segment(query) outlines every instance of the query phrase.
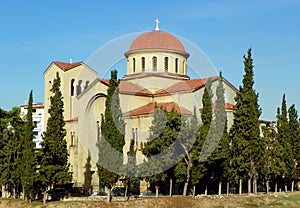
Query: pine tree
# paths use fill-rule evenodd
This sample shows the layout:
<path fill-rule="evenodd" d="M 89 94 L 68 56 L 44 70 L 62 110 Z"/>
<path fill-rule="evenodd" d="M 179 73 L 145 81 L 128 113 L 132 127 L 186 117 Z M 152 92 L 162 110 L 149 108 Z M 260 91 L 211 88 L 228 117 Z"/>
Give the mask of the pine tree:
<path fill-rule="evenodd" d="M 248 180 L 248 192 L 251 192 L 251 180 L 253 179 L 255 185 L 257 180 L 260 164 L 260 162 L 263 150 L 263 140 L 260 136 L 259 123 L 259 117 L 261 113 L 258 103 L 258 95 L 253 88 L 254 83 L 253 76 L 254 76 L 253 69 L 253 60 L 251 56 L 251 49 L 249 49 L 247 56 L 248 57 L 244 56 L 244 68 L 245 74 L 242 81 L 243 85 L 239 89 L 237 93 L 235 98 L 236 104 L 234 108 L 234 122 L 232 127 L 230 131 L 230 136 L 232 141 L 233 165 L 238 175 L 240 180 L 239 193 L 241 193 L 241 181 L 247 178 Z M 253 188 L 253 192 L 256 193 L 256 184 Z"/>
<path fill-rule="evenodd" d="M 42 151 L 40 167 L 39 174 L 40 172 L 40 179 L 43 184 L 45 189 L 44 200 L 44 204 L 46 201 L 47 191 L 52 188 L 58 183 L 67 183 L 71 181 L 71 174 L 69 171 L 68 154 L 67 147 L 67 143 L 65 138 L 66 134 L 64 117 L 63 116 L 64 106 L 62 94 L 60 90 L 61 80 L 58 73 L 57 73 L 52 86 L 51 91 L 53 94 L 50 98 L 50 107 L 48 111 L 50 116 L 47 122 L 46 132 L 44 134 L 44 139 L 42 143 Z"/>
<path fill-rule="evenodd" d="M 22 183 L 24 199 L 29 199 L 27 200 L 31 201 L 34 183 L 34 180 L 35 182 L 37 176 L 36 172 L 37 162 L 35 152 L 35 145 L 33 141 L 34 137 L 33 132 L 34 127 L 32 117 L 33 104 L 33 100 L 32 91 L 31 91 L 29 96 L 29 100 L 28 105 L 26 117 L 26 123 L 24 135 L 22 143 L 22 147 L 20 161 L 21 173 L 22 171 L 21 178 L 21 183 Z"/>
<path fill-rule="evenodd" d="M 107 187 L 108 191 L 108 201 L 111 201 L 111 189 L 113 185 L 117 182 L 120 177 L 116 172 L 110 170 L 120 170 L 123 163 L 123 147 L 125 144 L 125 123 L 122 117 L 122 112 L 120 106 L 119 95 L 119 91 L 118 87 L 119 83 L 117 79 L 117 71 L 115 70 L 111 72 L 111 76 L 109 84 L 107 91 L 107 95 L 105 105 L 105 115 L 102 121 L 101 126 L 102 139 L 98 145 L 99 151 L 98 173 L 99 177 L 100 184 L 98 185 Z M 107 167 L 111 168 L 109 171 Z"/>

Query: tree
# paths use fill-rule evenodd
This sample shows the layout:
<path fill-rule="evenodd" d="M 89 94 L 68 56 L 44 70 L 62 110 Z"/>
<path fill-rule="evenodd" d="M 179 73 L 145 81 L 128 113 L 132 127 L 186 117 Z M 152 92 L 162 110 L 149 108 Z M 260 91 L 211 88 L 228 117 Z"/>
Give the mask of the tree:
<path fill-rule="evenodd" d="M 60 90 L 61 80 L 58 73 L 57 73 L 52 86 L 51 91 L 53 94 L 50 98 L 50 107 L 48 111 L 50 116 L 47 122 L 46 132 L 44 134 L 44 139 L 42 143 L 42 151 L 40 167 L 39 174 L 40 172 L 40 179 L 44 187 L 44 203 L 46 203 L 47 191 L 54 187 L 58 183 L 66 183 L 70 182 L 72 177 L 69 171 L 67 144 L 65 137 L 66 136 L 65 123 L 63 115 L 64 110 L 64 106 L 62 94 Z"/>
<path fill-rule="evenodd" d="M 285 183 L 284 184 L 285 191 L 287 191 L 287 181 L 292 178 L 292 173 L 294 168 L 293 153 L 292 145 L 291 145 L 289 129 L 288 115 L 286 102 L 285 95 L 283 95 L 282 100 L 281 109 L 278 108 L 277 117 L 277 124 L 278 134 L 277 136 L 278 140 L 282 147 L 284 151 L 282 154 L 282 158 L 283 162 L 286 165 L 282 166 L 283 170 L 283 174 L 279 177 L 276 179 Z"/>
<path fill-rule="evenodd" d="M 21 180 L 20 161 L 21 151 L 18 150 L 22 149 L 21 143 L 22 144 L 21 138 L 23 137 L 24 127 L 24 123 L 20 116 L 20 108 L 13 108 L 12 110 L 7 112 L 2 110 L 0 112 L 1 115 L 0 120 L 0 131 L 1 129 L 0 136 L 1 136 L 0 143 L 0 164 L 1 162 L 0 169 L 1 173 L 0 178 L 0 183 L 3 187 L 2 191 L 4 197 L 8 197 L 8 194 L 14 198 L 18 197 L 21 187 Z"/>
<path fill-rule="evenodd" d="M 293 191 L 294 185 L 294 180 L 298 178 L 299 175 L 298 168 L 297 168 L 300 156 L 298 153 L 299 153 L 299 147 L 300 147 L 299 143 L 300 138 L 299 133 L 299 123 L 297 111 L 295 108 L 295 107 L 294 103 L 289 109 L 288 112 L 289 118 L 288 127 L 289 137 L 289 141 L 291 149 L 291 155 L 293 159 L 292 163 L 289 165 L 290 169 L 290 172 L 289 177 L 292 182 L 291 187 L 291 191 Z"/>
<path fill-rule="evenodd" d="M 263 151 L 263 140 L 260 136 L 259 123 L 259 117 L 261 113 L 258 103 L 258 95 L 253 88 L 254 82 L 253 75 L 254 77 L 253 68 L 253 60 L 251 56 L 251 49 L 249 49 L 246 57 L 244 54 L 244 68 L 245 74 L 242 82 L 244 86 L 240 86 L 235 98 L 236 104 L 234 107 L 234 120 L 233 125 L 230 131 L 230 137 L 232 141 L 232 146 L 233 158 L 232 162 L 235 169 L 239 177 L 240 183 L 239 188 L 239 192 L 241 195 L 241 184 L 242 180 L 248 178 L 248 192 L 251 192 L 251 180 L 253 179 L 254 186 L 253 188 L 253 192 L 256 193 L 256 185 L 260 164 L 261 158 Z"/>
<path fill-rule="evenodd" d="M 113 70 L 111 73 L 111 77 L 107 91 L 107 95 L 105 105 L 105 114 L 103 119 L 101 123 L 101 127 L 102 139 L 98 144 L 99 151 L 98 172 L 100 184 L 99 185 L 105 186 L 108 190 L 107 198 L 110 203 L 111 199 L 111 189 L 113 185 L 117 182 L 119 178 L 118 174 L 109 170 L 102 166 L 111 167 L 113 169 L 117 169 L 121 167 L 123 163 L 123 147 L 125 144 L 125 137 L 124 139 L 125 131 L 125 123 L 122 117 L 122 113 L 120 105 L 119 96 L 119 91 L 118 87 L 119 83 L 117 79 L 117 71 Z M 109 160 L 105 160 L 102 158 L 109 158 Z M 106 163 L 106 165 L 102 164 Z"/>
<path fill-rule="evenodd" d="M 165 151 L 173 144 L 177 137 L 180 129 L 181 123 L 181 119 L 180 114 L 173 109 L 169 113 L 164 109 L 159 108 L 155 105 L 154 118 L 152 124 L 149 130 L 150 134 L 148 139 L 147 137 L 147 141 L 142 149 L 142 153 L 148 158 L 148 164 L 152 164 L 152 157 Z M 171 175 L 172 168 L 164 173 L 161 167 L 162 167 L 164 163 L 168 165 L 168 159 L 173 157 L 170 155 L 165 155 L 161 161 L 154 162 L 155 167 L 149 167 L 152 169 L 157 169 L 156 173 L 157 172 L 161 172 L 154 175 L 145 177 L 145 180 L 149 182 L 155 186 L 156 192 L 156 197 L 158 197 L 158 190 L 161 183 L 165 182 L 167 175 Z M 170 178 L 170 187 L 172 184 L 172 178 Z"/>
<path fill-rule="evenodd" d="M 22 144 L 21 154 L 20 158 L 19 163 L 21 170 L 21 183 L 22 183 L 24 199 L 28 199 L 30 202 L 32 197 L 32 193 L 34 189 L 34 183 L 36 179 L 37 176 L 36 171 L 37 165 L 37 161 L 35 153 L 35 144 L 33 141 L 34 137 L 33 132 L 34 126 L 32 118 L 32 111 L 33 107 L 32 105 L 33 99 L 32 92 L 31 90 L 29 97 L 28 107 L 27 109 L 25 129 Z"/>
<path fill-rule="evenodd" d="M 227 179 L 227 195 L 229 190 L 229 183 L 228 183 L 231 178 L 230 172 L 229 171 L 230 167 L 229 146 L 229 139 L 227 127 L 227 118 L 225 108 L 225 90 L 223 84 L 223 79 L 220 71 L 220 75 L 218 79 L 218 85 L 216 91 L 216 106 L 214 112 L 213 133 L 215 143 L 218 143 L 216 147 L 211 156 L 212 164 L 212 168 L 214 168 L 214 174 L 215 178 L 219 181 L 219 189 L 218 193 L 220 196 L 222 185 L 222 180 Z"/>

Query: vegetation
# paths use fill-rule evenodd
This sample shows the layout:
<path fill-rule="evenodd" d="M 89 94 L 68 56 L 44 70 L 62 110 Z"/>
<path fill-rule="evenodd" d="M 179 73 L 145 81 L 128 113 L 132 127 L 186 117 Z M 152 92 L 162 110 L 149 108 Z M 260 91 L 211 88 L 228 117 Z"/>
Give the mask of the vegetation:
<path fill-rule="evenodd" d="M 66 134 L 66 130 L 64 129 L 65 123 L 63 115 L 63 107 L 62 94 L 60 88 L 61 81 L 58 72 L 54 81 L 51 90 L 53 94 L 50 98 L 50 107 L 48 112 L 50 116 L 47 122 L 47 126 L 46 131 L 44 134 L 44 139 L 42 143 L 42 148 L 40 165 L 39 174 L 39 179 L 44 189 L 44 202 L 46 202 L 47 195 L 47 191 L 54 187 L 55 184 L 60 183 L 69 183 L 71 180 L 71 173 L 69 172 L 68 155 L 66 139 L 65 138 Z"/>
<path fill-rule="evenodd" d="M 122 166 L 123 162 L 123 147 L 125 144 L 125 123 L 122 117 L 122 112 L 120 107 L 118 86 L 119 84 L 117 78 L 117 71 L 115 70 L 111 72 L 111 77 L 107 91 L 107 95 L 105 105 L 105 114 L 103 119 L 101 123 L 101 133 L 103 139 L 98 143 L 99 151 L 98 174 L 99 176 L 100 186 L 105 186 L 108 191 L 108 201 L 112 200 L 111 199 L 111 189 L 121 176 L 110 170 L 116 170 Z M 107 162 L 107 164 L 103 166 L 103 162 Z M 102 159 L 104 158 L 109 158 L 109 160 Z M 110 167 L 110 169 L 107 168 Z"/>

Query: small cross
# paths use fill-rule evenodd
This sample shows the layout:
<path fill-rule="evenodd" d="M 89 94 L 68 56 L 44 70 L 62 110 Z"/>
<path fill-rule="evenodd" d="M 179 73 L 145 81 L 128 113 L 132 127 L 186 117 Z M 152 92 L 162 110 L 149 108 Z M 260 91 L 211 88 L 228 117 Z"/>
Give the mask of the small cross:
<path fill-rule="evenodd" d="M 155 31 L 159 31 L 159 26 L 158 28 L 159 21 L 157 17 L 155 21 L 156 24 Z"/>

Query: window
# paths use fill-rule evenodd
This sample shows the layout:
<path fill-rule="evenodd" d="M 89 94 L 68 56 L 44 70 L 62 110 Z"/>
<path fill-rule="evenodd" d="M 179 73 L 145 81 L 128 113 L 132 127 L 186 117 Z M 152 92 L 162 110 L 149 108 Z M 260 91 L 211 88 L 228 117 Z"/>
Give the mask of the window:
<path fill-rule="evenodd" d="M 98 120 L 97 123 L 97 142 L 100 142 L 101 140 L 101 128 Z M 102 117 L 102 114 L 101 115 Z"/>
<path fill-rule="evenodd" d="M 154 56 L 152 59 L 152 65 L 153 71 L 157 71 L 157 57 Z"/>
<path fill-rule="evenodd" d="M 71 87 L 70 85 L 71 93 L 70 92 L 71 96 L 74 96 L 74 85 L 75 79 L 72 79 L 71 82 Z"/>
<path fill-rule="evenodd" d="M 164 67 L 165 71 L 168 71 L 168 60 L 169 62 L 168 57 L 165 57 L 164 60 Z"/>
<path fill-rule="evenodd" d="M 138 146 L 137 145 L 138 136 L 137 133 L 137 128 L 132 128 L 132 142 L 131 142 L 134 147 Z"/>
<path fill-rule="evenodd" d="M 135 60 L 135 58 L 133 58 L 133 73 L 135 73 L 135 67 L 136 69 L 135 63 L 136 65 Z"/>
<path fill-rule="evenodd" d="M 176 58 L 175 61 L 175 73 L 178 73 L 178 58 Z"/>
<path fill-rule="evenodd" d="M 75 146 L 75 132 L 71 132 L 71 141 L 70 146 Z"/>
<path fill-rule="evenodd" d="M 145 71 L 145 57 L 142 57 L 141 59 L 141 63 L 142 71 Z"/>

